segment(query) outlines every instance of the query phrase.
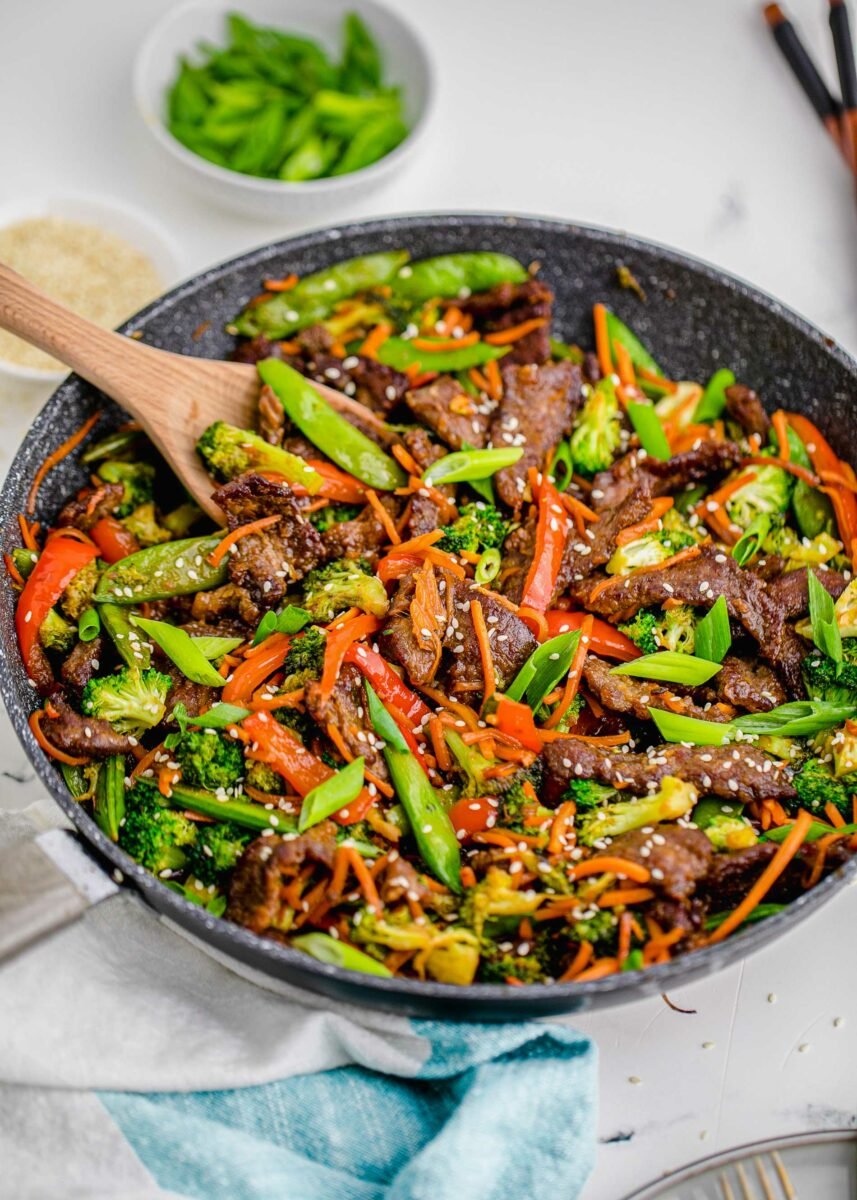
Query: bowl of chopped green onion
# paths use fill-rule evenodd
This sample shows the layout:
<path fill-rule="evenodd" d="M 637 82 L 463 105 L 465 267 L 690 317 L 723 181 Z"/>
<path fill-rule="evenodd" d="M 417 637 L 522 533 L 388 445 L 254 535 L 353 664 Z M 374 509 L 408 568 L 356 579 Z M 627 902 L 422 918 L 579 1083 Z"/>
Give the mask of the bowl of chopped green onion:
<path fill-rule="evenodd" d="M 422 139 L 432 101 L 432 69 L 426 49 L 414 30 L 396 13 L 372 0 L 244 0 L 240 12 L 217 0 L 192 0 L 173 10 L 151 30 L 138 55 L 133 78 L 138 112 L 158 147 L 180 175 L 205 198 L 245 214 L 263 217 L 301 216 L 336 206 L 372 189 L 404 164 Z"/>

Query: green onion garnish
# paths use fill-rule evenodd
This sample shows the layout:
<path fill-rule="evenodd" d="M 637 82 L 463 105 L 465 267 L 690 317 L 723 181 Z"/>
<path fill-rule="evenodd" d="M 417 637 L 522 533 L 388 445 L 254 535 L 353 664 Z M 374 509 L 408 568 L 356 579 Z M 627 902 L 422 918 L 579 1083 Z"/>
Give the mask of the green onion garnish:
<path fill-rule="evenodd" d="M 741 567 L 748 562 L 759 552 L 762 543 L 769 532 L 771 521 L 770 515 L 766 513 L 759 513 L 750 523 L 742 536 L 732 549 L 732 556 Z"/>
<path fill-rule="evenodd" d="M 299 817 L 298 830 L 302 832 L 325 819 L 354 801 L 360 793 L 363 787 L 365 758 L 358 757 L 308 792 L 304 797 Z"/>
<path fill-rule="evenodd" d="M 460 451 L 446 455 L 430 466 L 423 476 L 423 482 L 429 484 L 463 482 L 486 479 L 498 471 L 516 463 L 523 455 L 523 447 L 503 448 Z"/>
<path fill-rule="evenodd" d="M 249 710 L 224 702 L 219 702 L 204 713 L 196 717 L 188 717 L 188 723 L 203 728 L 223 729 L 233 724 L 237 724 L 249 715 Z"/>
<path fill-rule="evenodd" d="M 840 663 L 843 659 L 842 637 L 837 623 L 834 603 L 833 599 L 815 575 L 814 571 L 810 569 L 807 574 L 809 609 L 813 641 L 820 651 Z"/>
<path fill-rule="evenodd" d="M 475 580 L 477 584 L 484 585 L 491 582 L 499 573 L 502 562 L 500 551 L 494 547 L 484 551 L 476 565 L 475 574 Z"/>
<path fill-rule="evenodd" d="M 571 482 L 573 471 L 573 464 L 570 446 L 567 441 L 561 441 L 558 445 L 551 463 L 550 475 L 553 479 L 555 488 L 561 493 L 565 491 Z"/>
<path fill-rule="evenodd" d="M 579 629 L 561 634 L 543 643 L 531 654 L 506 692 L 508 699 L 519 701 L 525 699 L 534 712 L 567 673 L 573 660 L 579 638 Z"/>
<path fill-rule="evenodd" d="M 719 661 L 674 651 L 663 650 L 642 656 L 626 663 L 619 664 L 611 669 L 611 674 L 629 676 L 693 686 L 704 684 L 720 670 Z"/>
<path fill-rule="evenodd" d="M 99 614 L 96 608 L 92 607 L 88 607 L 81 614 L 78 620 L 78 636 L 82 642 L 88 642 L 94 640 L 100 632 L 101 626 L 101 622 Z"/>
<path fill-rule="evenodd" d="M 857 717 L 857 705 L 840 705 L 822 701 L 796 701 L 778 707 L 766 713 L 744 715 L 726 723 L 711 722 L 649 707 L 649 713 L 662 736 L 669 742 L 684 742 L 697 745 L 722 745 L 741 734 L 746 738 L 753 736 L 775 735 L 783 737 L 808 737 Z"/>
<path fill-rule="evenodd" d="M 660 420 L 651 404 L 637 401 L 629 401 L 627 405 L 627 414 L 638 436 L 642 448 L 651 456 L 662 461 L 667 461 L 672 455 Z"/>
<path fill-rule="evenodd" d="M 695 631 L 695 653 L 697 657 L 721 664 L 732 642 L 727 602 L 721 594 L 711 609 L 697 623 Z"/>

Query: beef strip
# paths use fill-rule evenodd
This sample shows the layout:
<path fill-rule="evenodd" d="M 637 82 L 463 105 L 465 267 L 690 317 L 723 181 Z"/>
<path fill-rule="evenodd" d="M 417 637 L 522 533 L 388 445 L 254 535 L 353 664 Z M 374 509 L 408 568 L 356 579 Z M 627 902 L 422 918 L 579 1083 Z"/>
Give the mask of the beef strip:
<path fill-rule="evenodd" d="M 131 752 L 134 744 L 128 735 L 117 733 L 108 721 L 78 714 L 61 694 L 55 693 L 51 698 L 51 705 L 58 715 L 52 718 L 46 714 L 42 717 L 41 728 L 48 741 L 55 747 L 69 755 L 100 758 L 116 754 L 127 754 Z"/>
<path fill-rule="evenodd" d="M 618 460 L 607 470 L 594 476 L 590 497 L 593 508 L 597 511 L 614 509 L 635 489 L 646 483 L 652 496 L 657 497 L 673 493 L 718 474 L 722 474 L 732 469 L 742 457 L 738 445 L 728 441 L 705 440 L 693 449 L 676 455 L 665 461 L 657 460 L 640 451 L 633 451 Z"/>
<path fill-rule="evenodd" d="M 714 855 L 712 845 L 704 833 L 694 828 L 685 828 L 677 825 L 661 824 L 654 830 L 649 826 L 649 832 L 637 830 L 612 839 L 610 843 L 610 854 L 632 861 L 648 868 L 654 874 L 650 885 L 668 900 L 685 904 L 696 891 L 698 886 L 708 873 Z"/>
<path fill-rule="evenodd" d="M 282 896 L 283 889 L 299 872 L 305 863 L 316 864 L 330 871 L 336 849 L 336 826 L 327 819 L 298 837 L 286 838 L 275 835 L 260 837 L 249 844 L 235 868 L 230 883 L 229 896 L 225 917 L 258 933 L 278 936 L 280 928 L 286 925 L 290 912 Z"/>
<path fill-rule="evenodd" d="M 748 435 L 758 434 L 764 444 L 767 440 L 771 425 L 771 421 L 756 393 L 746 385 L 736 384 L 726 388 L 726 412 L 743 430 Z"/>
<path fill-rule="evenodd" d="M 458 304 L 460 311 L 471 314 L 478 328 L 484 332 L 500 331 L 533 319 L 542 319 L 544 324 L 513 343 L 509 353 L 504 359 L 504 363 L 543 363 L 550 358 L 550 325 L 554 295 L 547 285 L 535 278 L 521 283 L 504 282 L 485 292 L 475 294 Z"/>
<path fill-rule="evenodd" d="M 283 351 L 279 342 L 269 340 L 265 336 L 260 334 L 250 339 L 239 342 L 231 356 L 233 361 L 254 365 L 267 358 L 277 358 L 285 361 L 288 357 Z"/>
<path fill-rule="evenodd" d="M 388 857 L 389 861 L 382 874 L 378 890 L 384 905 L 393 905 L 406 898 L 420 903 L 427 902 L 431 904 L 433 893 L 420 879 L 419 874 L 414 866 L 394 850 Z"/>
<path fill-rule="evenodd" d="M 406 396 L 406 403 L 417 418 L 436 433 L 452 450 L 460 450 L 465 442 L 476 448 L 485 448 L 490 418 L 478 400 L 468 395 L 454 378 L 448 375 L 442 375 L 425 386 L 408 392 Z"/>
<path fill-rule="evenodd" d="M 218 588 L 208 591 L 196 593 L 193 597 L 191 615 L 194 621 L 204 625 L 208 625 L 237 618 L 242 625 L 253 627 L 259 622 L 255 619 L 256 605 L 245 590 L 233 583 L 228 583 Z"/>
<path fill-rule="evenodd" d="M 347 558 L 352 559 L 365 559 L 374 565 L 382 547 L 389 541 L 389 535 L 372 508 L 368 505 L 357 517 L 333 524 L 320 535 L 327 559 Z M 380 495 L 381 503 L 394 520 L 398 517 L 399 504 L 391 495 Z"/>
<path fill-rule="evenodd" d="M 792 620 L 807 614 L 809 610 L 807 572 L 807 568 L 800 568 L 784 574 L 769 583 L 768 592 L 772 602 L 782 614 L 784 620 Z M 839 571 L 814 568 L 815 575 L 832 597 L 836 600 L 846 588 L 848 581 Z"/>
<path fill-rule="evenodd" d="M 305 699 L 308 712 L 323 730 L 329 723 L 335 727 L 354 756 L 364 756 L 368 770 L 385 779 L 389 776 L 382 752 L 377 747 L 366 705 L 366 697 L 362 674 L 355 665 L 345 663 L 342 667 L 331 695 L 326 700 L 321 696 L 321 683 L 313 682 L 307 686 Z"/>
<path fill-rule="evenodd" d="M 437 486 L 434 490 L 446 499 L 448 504 L 441 506 L 432 495 L 423 495 L 418 492 L 411 497 L 409 518 L 407 524 L 407 537 L 416 537 L 454 521 L 456 514 L 455 504 L 456 490 L 455 485 Z M 414 427 L 402 435 L 406 448 L 423 472 L 448 452 L 442 447 L 432 442 L 426 431 L 420 427 Z"/>
<path fill-rule="evenodd" d="M 753 713 L 765 712 L 786 702 L 787 694 L 778 677 L 771 668 L 759 662 L 734 655 L 727 655 L 723 660 L 721 669 L 712 682 L 720 700 Z"/>
<path fill-rule="evenodd" d="M 276 525 L 241 538 L 228 556 L 229 580 L 246 591 L 249 603 L 240 609 L 241 618 L 251 624 L 266 611 L 280 604 L 285 598 L 289 584 L 300 579 L 325 558 L 325 549 L 321 536 L 311 523 L 302 516 L 300 506 L 287 484 L 275 482 L 256 474 L 248 474 L 235 479 L 215 491 L 212 498 L 226 514 L 230 531 L 263 516 L 280 516 Z"/>
<path fill-rule="evenodd" d="M 105 653 L 108 648 L 106 640 L 101 634 L 88 642 L 78 641 L 66 658 L 60 669 L 60 677 L 65 685 L 80 693 L 103 663 Z"/>
<path fill-rule="evenodd" d="M 744 897 L 777 852 L 777 843 L 760 841 L 754 845 L 740 850 L 717 854 L 713 857 L 708 871 L 700 886 L 700 894 L 711 912 L 731 911 Z M 765 898 L 765 902 L 788 903 L 803 893 L 819 852 L 817 842 L 804 845 L 778 878 Z M 828 845 L 822 876 L 844 865 L 851 856 L 847 839 L 842 839 Z"/>
<path fill-rule="evenodd" d="M 218 689 L 189 680 L 157 647 L 152 661 L 158 670 L 169 676 L 172 682 L 166 697 L 166 714 L 165 723 L 174 725 L 171 715 L 178 704 L 183 704 L 189 717 L 195 717 L 213 706 L 221 697 Z"/>
<path fill-rule="evenodd" d="M 744 742 L 739 746 L 686 746 L 679 744 L 660 745 L 645 753 L 626 753 L 569 738 L 548 744 L 543 755 L 546 771 L 547 803 L 555 803 L 573 778 L 592 779 L 605 784 L 624 783 L 634 793 L 646 793 L 649 784 L 658 784 L 666 775 L 673 775 L 693 783 L 701 792 L 741 802 L 770 799 L 786 802 L 797 798 L 784 767 Z"/>
<path fill-rule="evenodd" d="M 584 666 L 584 678 L 587 688 L 603 706 L 615 712 L 628 713 L 641 720 L 649 720 L 649 707 L 676 712 L 703 720 L 726 722 L 734 716 L 734 709 L 724 704 L 709 704 L 704 707 L 696 702 L 692 694 L 683 688 L 675 686 L 663 686 L 655 682 L 622 675 L 612 675 L 610 664 L 590 654 L 586 658 Z"/>
<path fill-rule="evenodd" d="M 260 435 L 270 444 L 278 446 L 282 444 L 285 430 L 285 413 L 283 408 L 272 389 L 267 385 L 263 385 L 260 390 L 258 404 L 258 426 Z"/>
<path fill-rule="evenodd" d="M 555 363 L 517 365 L 513 363 L 502 368 L 503 396 L 491 419 L 489 432 L 492 446 L 499 448 L 521 446 L 524 454 L 517 463 L 498 472 L 493 478 L 501 500 L 517 513 L 530 496 L 527 478 L 530 467 L 541 469 L 547 455 L 570 430 L 582 398 L 581 368 L 567 361 Z"/>
<path fill-rule="evenodd" d="M 56 686 L 56 682 L 51 664 L 45 651 L 37 639 L 31 648 L 27 665 L 28 673 L 40 695 L 44 696 L 50 694 Z"/>
<path fill-rule="evenodd" d="M 72 526 L 83 531 L 88 531 L 102 518 L 113 514 L 123 503 L 125 491 L 122 483 L 106 483 L 97 488 L 89 487 L 82 488 L 75 498 L 66 503 L 56 520 L 56 527 Z"/>

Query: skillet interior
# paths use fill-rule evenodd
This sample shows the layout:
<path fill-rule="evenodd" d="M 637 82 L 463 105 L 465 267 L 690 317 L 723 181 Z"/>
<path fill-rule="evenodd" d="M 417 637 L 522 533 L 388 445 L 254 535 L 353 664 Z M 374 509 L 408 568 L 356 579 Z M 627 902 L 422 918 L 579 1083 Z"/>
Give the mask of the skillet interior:
<path fill-rule="evenodd" d="M 195 356 L 226 357 L 234 344 L 222 327 L 259 288 L 262 277 L 279 277 L 293 270 L 302 275 L 344 258 L 385 248 L 406 247 L 415 258 L 454 250 L 495 249 L 543 266 L 542 275 L 556 292 L 555 328 L 563 338 L 591 343 L 591 303 L 602 298 L 635 328 L 670 376 L 705 380 L 718 366 L 729 366 L 739 378 L 759 391 L 769 409 L 783 407 L 805 413 L 842 449 L 857 445 L 857 423 L 850 398 L 857 392 L 857 365 L 832 342 L 785 307 L 744 283 L 678 253 L 619 234 L 542 219 L 491 215 L 435 215 L 385 219 L 318 231 L 255 250 L 205 272 L 174 289 L 123 326 L 123 332 L 139 330 L 150 345 Z M 273 977 L 347 1001 L 422 1016 L 487 1020 L 552 1014 L 627 1002 L 710 973 L 768 942 L 815 909 L 857 872 L 857 857 L 789 906 L 785 911 L 724 942 L 657 967 L 582 984 L 510 988 L 499 985 L 455 986 L 361 975 L 325 965 L 210 915 L 164 886 L 110 842 L 68 793 L 57 769 L 37 745 L 26 722 L 35 700 L 16 651 L 0 656 L 0 688 L 15 729 L 44 784 L 102 862 L 119 870 L 153 908 L 227 955 Z M 13 462 L 0 495 L 0 526 L 3 552 L 20 543 L 17 519 L 37 465 L 100 404 L 107 409 L 101 431 L 123 419 L 121 411 L 74 375 L 55 392 L 30 429 Z M 41 490 L 38 518 L 50 521 L 66 497 L 86 481 L 86 473 L 71 458 L 51 472 Z M 5 586 L 0 589 L 0 630 L 5 646 L 14 646 L 14 594 Z M 646 306 L 616 284 L 615 267 L 629 264 L 647 291 Z M 193 334 L 205 321 L 211 326 L 195 340 Z"/>

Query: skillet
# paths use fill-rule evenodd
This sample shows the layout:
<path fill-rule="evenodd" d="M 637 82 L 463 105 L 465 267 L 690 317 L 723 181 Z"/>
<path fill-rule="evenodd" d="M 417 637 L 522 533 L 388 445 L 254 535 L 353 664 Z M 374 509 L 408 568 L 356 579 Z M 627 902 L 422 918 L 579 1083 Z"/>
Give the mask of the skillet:
<path fill-rule="evenodd" d="M 782 407 L 807 414 L 838 447 L 857 445 L 857 419 L 850 399 L 857 390 L 857 365 L 830 340 L 793 312 L 747 284 L 683 254 L 619 233 L 539 218 L 468 214 L 441 214 L 386 218 L 316 231 L 260 248 L 204 271 L 166 294 L 124 325 L 121 332 L 141 331 L 146 343 L 180 353 L 226 359 L 234 343 L 223 327 L 259 289 L 261 278 L 308 273 L 346 258 L 385 249 L 407 248 L 415 258 L 462 250 L 491 249 L 505 252 L 527 263 L 542 262 L 542 277 L 556 292 L 554 328 L 562 339 L 591 344 L 591 304 L 600 299 L 633 327 L 672 377 L 704 379 L 723 365 L 760 393 L 768 408 Z M 661 965 L 585 983 L 529 986 L 475 985 L 466 987 L 358 974 L 324 964 L 207 913 L 170 890 L 110 842 L 68 792 L 55 765 L 38 746 L 26 722 L 36 700 L 16 649 L 0 657 L 0 690 L 16 732 L 47 789 L 76 828 L 78 837 L 105 870 L 121 872 L 125 886 L 136 889 L 149 906 L 220 956 L 273 978 L 340 1000 L 415 1016 L 475 1020 L 506 1020 L 563 1013 L 629 1002 L 713 973 L 791 929 L 857 875 L 857 856 L 776 915 L 725 941 Z M 124 420 L 121 411 L 79 378 L 70 375 L 47 402 L 17 452 L 0 495 L 0 535 L 3 552 L 20 543 L 17 518 L 38 465 L 100 404 L 106 412 L 99 432 Z M 68 496 L 87 481 L 74 455 L 49 474 L 40 491 L 37 519 L 50 522 Z M 6 646 L 15 647 L 13 589 L 0 585 L 0 636 Z M 647 292 L 646 305 L 617 285 L 616 266 L 629 265 Z"/>

